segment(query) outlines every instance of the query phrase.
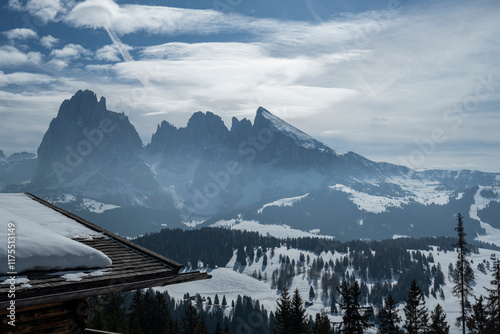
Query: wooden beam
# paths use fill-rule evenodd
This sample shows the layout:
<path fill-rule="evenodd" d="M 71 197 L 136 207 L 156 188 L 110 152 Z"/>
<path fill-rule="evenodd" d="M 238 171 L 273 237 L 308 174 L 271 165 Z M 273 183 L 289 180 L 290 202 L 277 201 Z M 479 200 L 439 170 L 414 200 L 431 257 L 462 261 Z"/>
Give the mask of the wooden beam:
<path fill-rule="evenodd" d="M 101 286 L 68 292 L 69 291 L 26 298 L 20 298 L 16 299 L 16 307 L 25 307 L 78 299 L 105 294 L 139 289 L 140 288 L 146 288 L 158 286 L 162 286 L 212 278 L 207 273 L 202 273 L 198 272 L 193 272 L 174 275 L 167 277 L 161 277 L 145 280 L 125 282 L 120 284 L 118 278 L 117 280 L 119 284 Z M 0 303 L 0 309 L 3 309 L 8 306 L 9 301 Z"/>

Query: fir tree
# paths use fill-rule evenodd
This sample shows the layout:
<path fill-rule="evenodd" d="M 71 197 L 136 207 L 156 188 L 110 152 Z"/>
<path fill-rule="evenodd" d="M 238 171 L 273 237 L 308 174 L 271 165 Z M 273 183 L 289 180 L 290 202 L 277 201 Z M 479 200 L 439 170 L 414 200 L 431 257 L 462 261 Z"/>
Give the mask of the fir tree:
<path fill-rule="evenodd" d="M 412 280 L 408 294 L 408 296 L 405 300 L 406 304 L 404 308 L 404 311 L 406 319 L 403 327 L 407 332 L 409 334 L 418 334 L 425 333 L 428 329 L 428 318 L 427 309 L 425 306 L 425 302 L 423 298 L 423 294 L 420 288 L 417 284 L 415 280 Z"/>
<path fill-rule="evenodd" d="M 143 294 L 141 289 L 137 289 L 134 293 L 132 297 L 132 301 L 129 307 L 129 313 L 128 317 L 129 321 L 129 327 L 134 329 L 136 332 L 142 328 L 140 324 L 140 320 L 144 319 L 143 298 Z"/>
<path fill-rule="evenodd" d="M 461 322 L 463 334 L 466 334 L 466 323 L 467 313 L 470 307 L 469 297 L 473 295 L 471 286 L 474 281 L 474 273 L 467 257 L 468 251 L 469 253 L 468 245 L 465 239 L 466 235 L 464 231 L 462 216 L 458 213 L 458 224 L 455 229 L 458 234 L 458 240 L 454 247 L 456 247 L 458 252 L 458 258 L 453 277 L 453 281 L 455 285 L 452 290 L 454 296 L 460 299 L 461 317 L 457 318 L 457 326 Z"/>
<path fill-rule="evenodd" d="M 468 317 L 467 322 L 467 326 L 470 334 L 484 334 L 491 333 L 486 329 L 487 323 L 487 314 L 485 306 L 484 301 L 482 294 L 477 300 L 476 298 L 476 303 L 472 307 L 472 311 Z"/>
<path fill-rule="evenodd" d="M 344 333 L 349 334 L 362 334 L 365 329 L 369 327 L 368 322 L 368 318 L 360 313 L 361 309 L 359 303 L 359 298 L 360 294 L 359 285 L 356 280 L 352 286 L 344 279 L 341 286 L 336 288 L 342 297 L 342 301 L 343 302 L 339 303 L 341 308 L 344 312 L 343 317 L 343 321 Z"/>
<path fill-rule="evenodd" d="M 216 294 L 214 298 L 214 305 L 219 306 L 220 304 L 219 298 L 217 294 Z"/>
<path fill-rule="evenodd" d="M 329 318 L 324 309 L 321 309 L 320 313 L 317 313 L 315 318 L 315 322 L 312 330 L 313 334 L 331 334 L 331 326 Z"/>
<path fill-rule="evenodd" d="M 240 263 L 242 266 L 246 266 L 247 265 L 247 261 L 246 260 L 247 254 L 243 246 L 241 245 L 240 245 L 237 250 L 237 256 L 236 261 Z"/>
<path fill-rule="evenodd" d="M 487 298 L 487 306 L 488 318 L 487 325 L 488 333 L 492 333 L 499 334 L 500 332 L 500 262 L 498 259 L 493 265 L 493 279 L 491 282 L 492 288 L 486 290 L 489 292 L 489 296 Z"/>
<path fill-rule="evenodd" d="M 400 323 L 401 319 L 398 315 L 398 310 L 396 307 L 396 302 L 390 294 L 385 298 L 384 307 L 379 311 L 378 318 L 380 322 L 379 329 L 379 333 L 384 334 L 398 334 L 400 329 L 398 324 Z"/>
<path fill-rule="evenodd" d="M 290 324 L 291 328 L 290 333 L 293 334 L 305 334 L 309 333 L 309 328 L 307 320 L 306 311 L 302 304 L 303 304 L 298 288 L 294 292 L 291 303 Z"/>
<path fill-rule="evenodd" d="M 126 314 L 124 304 L 125 298 L 122 293 L 113 293 L 107 295 L 102 298 L 107 300 L 102 303 L 100 309 L 101 313 L 99 316 L 103 325 L 99 328 L 106 331 L 125 333 L 127 327 Z"/>
<path fill-rule="evenodd" d="M 217 322 L 214 334 L 223 334 L 222 329 L 220 323 L 221 322 Z"/>
<path fill-rule="evenodd" d="M 450 327 L 446 321 L 446 314 L 445 314 L 443 309 L 440 304 L 437 304 L 434 310 L 431 312 L 429 330 L 429 334 L 449 334 L 450 328 Z"/>
<path fill-rule="evenodd" d="M 285 286 L 282 291 L 280 299 L 277 302 L 277 306 L 275 314 L 274 321 L 273 334 L 289 334 L 291 331 L 291 302 L 287 287 Z"/>
<path fill-rule="evenodd" d="M 312 301 L 313 298 L 314 300 L 315 294 L 314 290 L 311 284 L 309 292 L 309 297 Z"/>
<path fill-rule="evenodd" d="M 220 304 L 224 307 L 227 306 L 227 303 L 225 295 L 223 295 L 222 304 Z"/>
<path fill-rule="evenodd" d="M 337 309 L 335 296 L 332 296 L 331 300 L 330 313 L 336 315 L 338 314 L 338 309 Z"/>
<path fill-rule="evenodd" d="M 199 316 L 197 313 L 196 309 L 192 306 L 190 302 L 188 302 L 189 304 L 185 311 L 185 312 L 181 320 L 181 326 L 183 333 L 184 334 L 194 334 L 199 321 Z"/>
<path fill-rule="evenodd" d="M 194 334 L 208 334 L 207 324 L 206 323 L 204 318 L 202 316 L 201 319 L 197 324 L 194 331 Z"/>

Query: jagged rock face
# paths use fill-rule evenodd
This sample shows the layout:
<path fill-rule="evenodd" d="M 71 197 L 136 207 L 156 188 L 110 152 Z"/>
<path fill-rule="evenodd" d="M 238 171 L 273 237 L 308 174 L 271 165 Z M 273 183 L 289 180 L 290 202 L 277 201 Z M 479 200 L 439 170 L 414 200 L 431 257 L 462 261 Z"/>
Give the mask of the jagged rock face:
<path fill-rule="evenodd" d="M 166 155 L 179 154 L 186 154 L 192 156 L 196 156 L 201 154 L 206 150 L 217 149 L 219 145 L 225 146 L 227 137 L 229 132 L 220 117 L 210 112 L 203 113 L 197 111 L 190 119 L 186 127 L 179 129 L 165 121 L 158 125 L 156 133 L 152 135 L 151 143 L 148 148 L 150 154 L 154 154 L 160 152 Z"/>
<path fill-rule="evenodd" d="M 371 161 L 353 152 L 340 154 L 261 107 L 253 120 L 232 118 L 230 131 L 220 117 L 210 112 L 193 114 L 186 127 L 178 128 L 163 120 L 145 149 L 136 131 L 125 115 L 107 110 L 105 98 L 99 99 L 92 91 L 79 91 L 69 100 L 63 101 L 57 116 L 51 123 L 40 145 L 37 158 L 25 152 L 5 157 L 0 150 L 0 191 L 31 191 L 40 196 L 59 200 L 69 194 L 76 198 L 75 203 L 85 204 L 84 200 L 90 199 L 123 207 L 112 219 L 129 224 L 137 224 L 137 219 L 129 216 L 130 212 L 147 212 L 157 210 L 162 213 L 150 215 L 155 226 L 178 221 L 202 220 L 223 215 L 229 220 L 243 214 L 248 218 L 272 224 L 281 222 L 303 229 L 319 228 L 333 234 L 339 231 L 345 237 L 391 237 L 393 232 L 419 236 L 442 232 L 437 226 L 449 216 L 465 207 L 475 224 L 471 223 L 470 234 L 482 233 L 478 221 L 483 217 L 493 224 L 500 207 L 500 175 L 473 171 L 415 171 L 403 166 Z M 302 199 L 293 206 L 285 203 L 298 196 Z M 260 211 L 265 203 L 271 204 L 277 200 L 277 204 Z M 25 183 L 34 172 L 37 169 L 30 185 Z M 423 225 L 419 220 L 436 217 Z M 480 205 L 487 201 L 492 203 L 486 207 Z M 170 217 L 168 222 L 163 220 L 167 213 Z M 340 217 L 332 222 L 334 216 Z"/>
<path fill-rule="evenodd" d="M 138 156 L 142 147 L 142 143 L 135 129 L 124 114 L 117 113 L 107 110 L 104 97 L 98 101 L 96 95 L 92 92 L 87 90 L 77 92 L 70 100 L 66 100 L 61 104 L 57 117 L 53 119 L 38 149 L 38 167 L 33 180 L 33 186 L 40 188 L 58 188 L 77 187 L 82 192 L 91 192 L 98 188 L 109 194 L 121 190 L 121 192 L 130 185 L 137 189 L 152 190 L 156 187 L 156 183 L 150 171 Z"/>

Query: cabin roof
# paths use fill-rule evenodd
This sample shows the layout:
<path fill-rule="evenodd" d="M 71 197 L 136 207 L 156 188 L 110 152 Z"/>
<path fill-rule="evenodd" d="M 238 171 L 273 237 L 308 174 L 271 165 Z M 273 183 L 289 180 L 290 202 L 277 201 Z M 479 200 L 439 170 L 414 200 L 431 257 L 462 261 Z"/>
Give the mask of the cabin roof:
<path fill-rule="evenodd" d="M 86 227 L 97 232 L 98 236 L 86 237 L 74 237 L 73 240 L 86 245 L 105 254 L 113 263 L 105 268 L 85 269 L 45 270 L 34 270 L 16 274 L 15 297 L 16 307 L 26 307 L 48 303 L 70 300 L 103 294 L 157 286 L 161 286 L 210 278 L 209 274 L 198 272 L 192 272 L 180 273 L 179 271 L 184 265 L 151 251 L 106 230 L 86 220 L 45 201 L 29 193 L 25 193 L 29 198 Z M 0 280 L 0 307 L 3 308 L 10 303 L 9 294 L 10 287 L 9 280 L 10 276 L 2 276 Z"/>

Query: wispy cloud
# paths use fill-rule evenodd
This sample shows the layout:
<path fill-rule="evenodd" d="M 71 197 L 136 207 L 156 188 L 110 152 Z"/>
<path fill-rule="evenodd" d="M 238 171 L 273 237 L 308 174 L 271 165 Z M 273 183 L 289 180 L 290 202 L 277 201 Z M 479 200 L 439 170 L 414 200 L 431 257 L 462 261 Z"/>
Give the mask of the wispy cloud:
<path fill-rule="evenodd" d="M 409 155 L 438 128 L 446 132 L 446 143 L 437 145 L 433 154 L 427 157 L 423 166 L 463 165 L 463 141 L 474 141 L 480 133 L 482 142 L 465 151 L 473 152 L 478 166 L 491 170 L 500 163 L 500 159 L 485 142 L 500 145 L 497 129 L 500 125 L 500 115 L 495 112 L 500 104 L 500 60 L 499 25 L 497 15 L 500 6 L 496 1 L 462 2 L 457 6 L 450 2 L 405 7 L 348 15 L 317 23 L 256 18 L 235 14 L 204 10 L 117 4 L 109 0 L 87 0 L 76 5 L 63 20 L 68 24 L 80 28 L 106 29 L 117 42 L 90 50 L 76 44 L 69 44 L 50 53 L 49 63 L 82 81 L 65 86 L 60 82 L 51 82 L 48 89 L 67 91 L 71 88 L 93 88 L 97 94 L 106 96 L 111 109 L 127 112 L 146 142 L 156 124 L 165 118 L 177 125 L 183 125 L 195 110 L 212 110 L 228 121 L 232 115 L 252 117 L 260 104 L 314 136 L 319 137 L 335 149 L 356 151 L 374 159 L 400 163 L 399 156 Z M 124 45 L 118 38 L 128 34 L 163 35 L 179 41 L 181 35 L 206 35 L 222 33 L 230 36 L 233 31 L 246 36 L 238 42 L 214 42 L 196 43 L 174 42 L 157 45 Z M 492 93 L 464 118 L 458 128 L 445 120 L 446 113 L 475 92 L 481 77 L 487 78 L 491 75 Z M 82 57 L 86 59 L 86 76 L 71 71 L 70 63 Z M 1 47 L 0 51 L 11 55 L 6 58 L 0 56 L 0 62 L 13 58 L 17 52 L 26 59 L 28 55 L 12 47 Z M 117 44 L 122 46 L 128 61 L 122 61 Z M 144 87 L 139 83 L 145 80 L 152 84 Z M 133 48 L 135 59 L 127 52 Z M 44 58 L 38 53 L 38 63 Z M 4 81 L 7 86 L 15 81 Z"/>
<path fill-rule="evenodd" d="M 120 57 L 120 51 L 117 46 L 112 44 L 113 45 L 106 45 L 99 49 L 95 52 L 95 59 L 110 62 L 118 62 L 122 60 Z M 133 48 L 129 46 L 125 46 L 129 51 Z"/>
<path fill-rule="evenodd" d="M 57 81 L 57 79 L 51 76 L 44 74 L 40 74 L 24 72 L 17 72 L 6 74 L 2 71 L 0 71 L 0 87 L 3 87 L 11 85 L 20 85 L 24 86 L 29 85 L 45 85 Z"/>

